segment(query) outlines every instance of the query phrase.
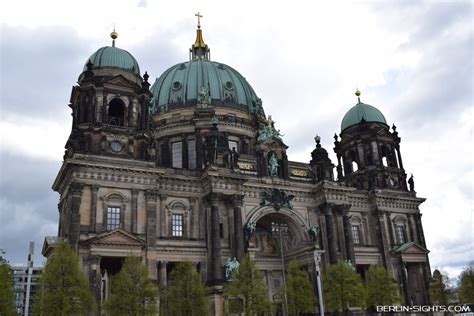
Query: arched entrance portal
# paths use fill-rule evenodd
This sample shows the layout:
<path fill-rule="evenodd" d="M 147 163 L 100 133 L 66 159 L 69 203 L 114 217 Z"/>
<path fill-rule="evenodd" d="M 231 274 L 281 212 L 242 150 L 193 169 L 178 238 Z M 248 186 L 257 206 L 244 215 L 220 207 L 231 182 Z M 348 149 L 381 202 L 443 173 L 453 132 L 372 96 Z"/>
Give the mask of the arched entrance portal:
<path fill-rule="evenodd" d="M 281 209 L 277 211 L 271 207 L 266 207 L 257 209 L 250 213 L 247 220 L 247 224 L 255 227 L 248 240 L 248 252 L 255 262 L 261 273 L 269 292 L 269 298 L 272 302 L 277 304 L 282 302 L 280 297 L 281 293 L 280 289 L 284 284 L 284 276 L 283 271 L 287 268 L 289 261 L 295 259 L 303 269 L 307 270 L 313 262 L 314 243 L 310 241 L 308 233 L 309 228 L 303 217 L 294 211 L 287 209 Z"/>

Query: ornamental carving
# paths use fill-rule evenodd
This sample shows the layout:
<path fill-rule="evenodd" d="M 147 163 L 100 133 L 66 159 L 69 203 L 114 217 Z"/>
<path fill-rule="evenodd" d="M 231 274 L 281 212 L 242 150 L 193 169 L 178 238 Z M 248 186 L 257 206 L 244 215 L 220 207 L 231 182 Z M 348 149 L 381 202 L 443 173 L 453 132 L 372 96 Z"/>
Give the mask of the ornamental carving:
<path fill-rule="evenodd" d="M 277 211 L 283 208 L 293 209 L 293 205 L 291 203 L 294 197 L 294 195 L 287 195 L 283 190 L 277 189 L 272 189 L 272 191 L 270 192 L 262 192 L 262 202 L 259 204 L 262 206 L 273 206 Z"/>

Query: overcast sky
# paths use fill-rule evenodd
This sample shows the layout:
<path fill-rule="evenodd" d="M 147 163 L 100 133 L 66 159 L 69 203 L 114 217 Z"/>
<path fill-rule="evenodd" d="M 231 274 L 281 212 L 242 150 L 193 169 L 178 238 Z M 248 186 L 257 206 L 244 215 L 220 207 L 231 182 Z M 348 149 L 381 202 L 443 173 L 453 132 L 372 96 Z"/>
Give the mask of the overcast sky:
<path fill-rule="evenodd" d="M 5 1 L 0 4 L 1 33 L 0 59 L 0 246 L 12 264 L 26 263 L 29 240 L 36 241 L 36 263 L 44 261 L 40 253 L 44 235 L 57 235 L 57 212 L 58 194 L 52 191 L 51 186 L 61 164 L 65 143 L 70 132 L 71 120 L 68 104 L 71 90 L 90 55 L 100 47 L 112 44 L 109 35 L 115 24 L 118 35 L 117 46 L 131 52 L 138 60 L 142 72 L 147 70 L 153 80 L 170 66 L 188 59 L 188 50 L 195 37 L 196 12 L 201 11 L 204 39 L 211 49 L 211 59 L 231 65 L 248 80 L 262 100 L 265 111 L 273 117 L 289 148 L 289 160 L 308 162 L 314 145 L 313 136 L 319 134 L 334 163 L 333 135 L 340 132 L 340 122 L 346 111 L 356 103 L 355 88 L 361 89 L 361 101 L 375 106 L 383 112 L 389 124 L 395 123 L 402 139 L 401 152 L 407 173 L 414 173 L 417 196 L 428 198 L 421 208 L 432 269 L 441 268 L 453 278 L 474 258 L 473 183 L 473 6 L 472 1 L 379 1 L 375 2 L 301 1 L 96 1 L 33 0 L 29 1 Z"/>

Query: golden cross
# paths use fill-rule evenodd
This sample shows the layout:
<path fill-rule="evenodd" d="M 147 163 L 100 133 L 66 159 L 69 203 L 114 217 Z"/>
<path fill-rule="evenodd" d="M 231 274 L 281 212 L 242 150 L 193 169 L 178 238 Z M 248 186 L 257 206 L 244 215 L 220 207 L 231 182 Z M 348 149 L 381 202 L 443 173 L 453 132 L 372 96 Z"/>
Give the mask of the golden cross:
<path fill-rule="evenodd" d="M 198 23 L 197 27 L 200 28 L 200 18 L 201 18 L 204 16 L 200 14 L 200 12 L 196 13 L 195 15 L 198 19 Z"/>

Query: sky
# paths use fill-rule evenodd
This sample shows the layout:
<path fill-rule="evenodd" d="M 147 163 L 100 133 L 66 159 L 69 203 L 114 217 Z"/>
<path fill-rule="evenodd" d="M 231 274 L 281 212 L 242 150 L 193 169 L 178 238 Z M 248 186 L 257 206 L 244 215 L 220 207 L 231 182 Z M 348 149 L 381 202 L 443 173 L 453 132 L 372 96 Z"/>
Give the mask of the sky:
<path fill-rule="evenodd" d="M 131 52 L 139 62 L 142 73 L 147 70 L 151 82 L 172 65 L 188 60 L 188 51 L 195 38 L 196 12 L 201 11 L 204 39 L 211 49 L 211 59 L 227 64 L 238 70 L 249 82 L 262 100 L 266 115 L 270 114 L 283 134 L 290 160 L 308 162 L 315 145 L 313 137 L 319 134 L 334 163 L 333 135 L 340 132 L 341 117 L 357 102 L 354 93 L 357 87 L 362 93 L 361 100 L 380 109 L 390 125 L 394 122 L 402 139 L 401 152 L 406 172 L 414 174 L 416 194 L 427 199 L 420 207 L 432 270 L 440 269 L 454 279 L 467 264 L 474 262 L 473 173 L 473 1 L 213 1 L 154 1 L 150 0 L 118 1 L 17 0 L 0 2 L 0 246 L 11 264 L 26 264 L 29 241 L 36 241 L 35 264 L 40 264 L 45 260 L 40 254 L 44 236 L 57 234 L 58 212 L 58 194 L 50 189 L 62 162 L 65 144 L 71 128 L 71 114 L 68 106 L 71 90 L 90 55 L 99 48 L 111 44 L 110 33 L 114 27 L 119 35 L 116 45 Z"/>

